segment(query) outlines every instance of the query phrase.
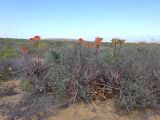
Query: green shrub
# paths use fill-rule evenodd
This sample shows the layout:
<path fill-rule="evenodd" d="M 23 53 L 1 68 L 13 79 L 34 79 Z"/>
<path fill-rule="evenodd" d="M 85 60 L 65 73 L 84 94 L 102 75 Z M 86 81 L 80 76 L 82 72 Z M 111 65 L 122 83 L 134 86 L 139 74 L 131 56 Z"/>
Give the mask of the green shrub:
<path fill-rule="evenodd" d="M 0 81 L 5 81 L 13 78 L 14 76 L 14 78 L 18 76 L 15 74 L 19 69 L 20 67 L 19 66 L 18 59 L 14 58 L 2 58 L 4 59 L 0 59 Z"/>
<path fill-rule="evenodd" d="M 10 77 L 11 79 L 11 74 L 13 61 L 9 59 L 1 59 L 0 62 L 0 81 L 4 81 L 9 79 Z"/>
<path fill-rule="evenodd" d="M 21 83 L 22 89 L 26 92 L 31 92 L 32 88 L 32 84 L 28 81 L 22 81 Z"/>

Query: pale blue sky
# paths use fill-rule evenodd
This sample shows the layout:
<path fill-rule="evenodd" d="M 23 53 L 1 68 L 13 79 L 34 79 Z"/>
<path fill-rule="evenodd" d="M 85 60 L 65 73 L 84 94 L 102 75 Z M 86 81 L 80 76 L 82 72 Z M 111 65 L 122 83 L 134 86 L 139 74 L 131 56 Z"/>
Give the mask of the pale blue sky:
<path fill-rule="evenodd" d="M 137 39 L 142 40 L 150 40 L 151 38 L 155 39 L 160 40 L 160 0 L 0 0 L 0 37 L 9 37 L 28 38 L 35 35 L 39 35 L 44 38 L 77 38 L 82 37 L 86 39 L 92 39 L 97 36 L 100 36 L 108 40 L 113 37 L 118 37 L 125 38 L 131 40 Z"/>

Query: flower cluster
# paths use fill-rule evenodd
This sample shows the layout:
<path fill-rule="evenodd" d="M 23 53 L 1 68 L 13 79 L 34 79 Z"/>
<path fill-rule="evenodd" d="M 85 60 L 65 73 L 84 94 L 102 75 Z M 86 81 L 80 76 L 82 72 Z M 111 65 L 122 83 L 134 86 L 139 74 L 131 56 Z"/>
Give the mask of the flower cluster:
<path fill-rule="evenodd" d="M 29 39 L 32 41 L 37 41 L 41 40 L 41 37 L 36 35 L 37 36 L 35 36 L 32 38 Z"/>
<path fill-rule="evenodd" d="M 38 46 L 38 41 L 41 40 L 41 37 L 36 35 L 37 36 L 33 36 L 35 37 L 29 39 L 30 44 L 34 46 L 34 47 L 37 46 Z M 23 45 L 22 45 L 20 49 L 21 49 L 21 53 L 24 54 L 28 54 L 29 49 Z"/>
<path fill-rule="evenodd" d="M 29 39 L 30 44 L 34 47 L 37 47 L 38 49 L 39 44 L 40 39 L 41 41 L 41 37 L 36 35 L 37 36 L 33 36 L 35 37 Z"/>
<path fill-rule="evenodd" d="M 113 52 L 114 64 L 115 62 L 117 57 L 118 57 L 121 50 L 122 46 L 125 42 L 125 40 L 124 39 L 114 38 L 111 40 L 113 47 Z"/>
<path fill-rule="evenodd" d="M 86 42 L 86 46 L 87 48 L 91 48 L 93 46 L 89 41 L 87 44 Z"/>
<path fill-rule="evenodd" d="M 125 43 L 125 40 L 117 38 L 114 38 L 110 41 L 112 41 L 112 45 L 113 44 L 121 45 Z"/>
<path fill-rule="evenodd" d="M 104 38 L 96 37 L 95 40 L 95 44 L 97 48 L 99 48 L 103 39 Z"/>
<path fill-rule="evenodd" d="M 24 54 L 28 54 L 29 49 L 27 47 L 23 46 L 20 48 L 22 53 Z"/>
<path fill-rule="evenodd" d="M 39 63 L 40 63 L 40 54 L 39 50 L 41 49 L 38 49 L 44 45 L 46 44 L 42 42 L 41 41 L 41 37 L 37 35 L 29 39 L 29 43 L 31 44 L 34 49 L 35 52 L 31 55 L 34 55 L 31 57 L 35 58 L 36 62 Z M 27 55 L 29 51 L 30 50 L 26 47 L 24 46 L 26 45 L 21 45 L 23 46 L 20 48 L 22 54 Z M 49 49 L 45 47 L 44 50 L 44 52 L 48 53 Z"/>
<path fill-rule="evenodd" d="M 84 45 L 88 48 L 96 47 L 98 50 L 102 42 L 103 38 L 97 37 L 96 37 L 94 41 L 94 43 L 88 42 Z M 79 38 L 78 40 L 78 44 L 81 45 L 83 44 L 84 40 L 83 38 Z"/>
<path fill-rule="evenodd" d="M 83 38 L 79 38 L 78 40 L 78 44 L 82 44 L 84 42 Z"/>

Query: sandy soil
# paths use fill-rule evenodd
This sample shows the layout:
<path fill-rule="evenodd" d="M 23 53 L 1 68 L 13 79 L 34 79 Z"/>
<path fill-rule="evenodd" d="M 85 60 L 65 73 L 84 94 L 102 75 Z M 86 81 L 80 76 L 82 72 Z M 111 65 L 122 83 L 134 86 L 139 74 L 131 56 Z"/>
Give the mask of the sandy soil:
<path fill-rule="evenodd" d="M 160 120 L 160 115 L 154 113 L 150 110 L 146 110 L 143 112 L 134 111 L 126 115 L 120 115 L 115 113 L 114 104 L 113 105 L 113 100 L 108 100 L 108 101 L 101 103 L 103 102 L 94 102 L 89 105 L 88 105 L 81 103 L 74 104 L 67 108 L 59 108 L 55 110 L 55 108 L 52 109 L 52 110 L 55 114 L 51 117 L 50 117 L 46 120 Z M 3 84 L 5 87 L 5 85 L 10 86 L 15 86 L 15 89 L 19 94 L 11 96 L 7 96 L 2 98 L 0 98 L 0 104 L 6 103 L 17 104 L 21 98 L 24 94 L 25 93 L 21 91 L 19 85 L 20 87 L 20 82 L 16 80 L 12 80 L 14 81 L 10 81 Z M 0 120 L 5 120 L 6 118 L 6 116 L 0 113 Z M 1 111 L 1 107 L 0 109 Z"/>
<path fill-rule="evenodd" d="M 2 84 L 2 86 L 0 86 L 1 87 L 6 87 L 4 86 L 12 87 L 12 86 L 16 88 L 14 89 L 18 94 L 11 96 L 2 97 L 2 99 L 0 96 L 0 105 L 3 104 L 13 104 L 14 105 L 18 103 L 22 97 L 24 93 L 24 92 L 21 91 L 20 86 L 20 81 L 16 80 L 11 80 L 13 81 L 9 81 Z M 1 107 L 0 110 L 0 120 L 5 120 L 7 117 L 3 114 L 1 112 Z"/>
<path fill-rule="evenodd" d="M 152 112 L 150 111 L 152 110 L 145 110 L 145 113 L 140 112 L 136 111 L 134 111 L 126 115 L 120 115 L 116 113 L 115 112 L 114 106 L 113 104 L 113 100 L 108 100 L 107 102 L 103 103 L 93 103 L 89 105 L 91 106 L 86 105 L 82 103 L 76 104 L 73 105 L 68 108 L 64 109 L 60 109 L 57 114 L 52 117 L 51 117 L 47 120 L 160 120 L 160 116 Z"/>

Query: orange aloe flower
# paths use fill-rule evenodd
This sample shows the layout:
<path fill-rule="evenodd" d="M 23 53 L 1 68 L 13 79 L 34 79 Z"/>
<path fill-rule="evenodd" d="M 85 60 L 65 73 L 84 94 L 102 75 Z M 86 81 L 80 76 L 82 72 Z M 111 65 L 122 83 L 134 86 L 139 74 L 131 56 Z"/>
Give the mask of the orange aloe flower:
<path fill-rule="evenodd" d="M 104 38 L 96 37 L 94 42 L 95 42 L 96 47 L 99 48 L 100 45 L 103 39 Z"/>
<path fill-rule="evenodd" d="M 24 54 L 28 54 L 28 51 L 29 49 L 25 47 L 21 47 L 21 52 Z"/>
<path fill-rule="evenodd" d="M 41 40 L 41 37 L 39 36 L 34 36 L 34 40 L 37 41 Z"/>
<path fill-rule="evenodd" d="M 78 39 L 78 44 L 81 44 L 85 41 L 81 38 Z"/>
<path fill-rule="evenodd" d="M 86 47 L 89 48 L 93 47 L 92 46 L 92 44 L 88 42 L 87 44 L 86 42 Z"/>
<path fill-rule="evenodd" d="M 29 39 L 31 42 L 32 40 L 32 42 L 41 40 L 41 37 L 39 36 L 34 36 L 34 37 Z"/>

